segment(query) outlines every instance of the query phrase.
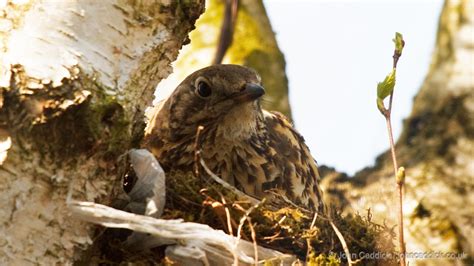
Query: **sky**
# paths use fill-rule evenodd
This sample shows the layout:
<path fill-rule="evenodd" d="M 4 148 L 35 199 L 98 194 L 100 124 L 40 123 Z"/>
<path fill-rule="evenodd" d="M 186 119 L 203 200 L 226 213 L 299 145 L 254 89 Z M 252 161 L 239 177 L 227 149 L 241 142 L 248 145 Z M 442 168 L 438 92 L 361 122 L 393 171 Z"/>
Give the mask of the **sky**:
<path fill-rule="evenodd" d="M 397 68 L 397 81 L 395 89 L 392 117 L 395 138 L 399 137 L 402 127 L 402 121 L 410 114 L 413 100 L 427 73 L 430 63 L 436 36 L 439 15 L 443 4 L 442 0 L 356 1 L 321 0 L 263 0 L 280 48 L 284 54 L 287 63 L 286 72 L 289 80 L 290 100 L 295 126 L 304 137 L 318 163 L 334 167 L 338 170 L 351 174 L 363 168 L 374 164 L 376 156 L 389 148 L 385 119 L 376 108 L 376 85 L 391 71 L 394 46 L 392 40 L 396 32 L 402 33 L 406 44 Z"/>

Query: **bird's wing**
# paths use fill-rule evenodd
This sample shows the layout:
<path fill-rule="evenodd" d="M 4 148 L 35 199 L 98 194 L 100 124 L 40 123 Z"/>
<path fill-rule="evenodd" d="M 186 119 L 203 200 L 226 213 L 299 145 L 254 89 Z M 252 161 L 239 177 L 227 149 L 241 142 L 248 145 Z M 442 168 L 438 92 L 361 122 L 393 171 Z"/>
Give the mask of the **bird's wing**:
<path fill-rule="evenodd" d="M 280 169 L 280 181 L 276 185 L 282 187 L 288 197 L 298 203 L 317 209 L 324 208 L 322 202 L 322 193 L 318 184 L 319 176 L 317 165 L 308 148 L 303 137 L 295 130 L 290 122 L 281 113 L 275 112 L 268 112 L 264 111 L 265 122 L 269 138 L 269 145 L 274 151 L 273 159 L 275 163 Z"/>

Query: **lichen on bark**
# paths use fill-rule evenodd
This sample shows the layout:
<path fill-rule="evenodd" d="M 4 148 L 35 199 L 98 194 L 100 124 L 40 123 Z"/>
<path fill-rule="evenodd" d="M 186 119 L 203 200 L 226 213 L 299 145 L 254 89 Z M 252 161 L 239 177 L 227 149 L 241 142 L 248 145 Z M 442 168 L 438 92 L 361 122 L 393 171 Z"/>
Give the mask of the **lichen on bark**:
<path fill-rule="evenodd" d="M 119 1 L 69 1 L 65 2 L 15 1 L 2 2 L 0 8 L 0 141 L 8 139 L 12 145 L 2 152 L 0 198 L 2 203 L 0 210 L 0 233 L 5 237 L 0 240 L 0 264 L 70 264 L 81 257 L 83 251 L 92 243 L 94 227 L 70 217 L 66 203 L 67 196 L 109 204 L 117 188 L 121 188 L 121 178 L 116 163 L 119 157 L 131 147 L 137 145 L 144 128 L 144 109 L 151 104 L 151 97 L 158 82 L 171 72 L 170 64 L 176 57 L 198 17 L 203 11 L 204 2 L 199 0 L 181 2 Z"/>

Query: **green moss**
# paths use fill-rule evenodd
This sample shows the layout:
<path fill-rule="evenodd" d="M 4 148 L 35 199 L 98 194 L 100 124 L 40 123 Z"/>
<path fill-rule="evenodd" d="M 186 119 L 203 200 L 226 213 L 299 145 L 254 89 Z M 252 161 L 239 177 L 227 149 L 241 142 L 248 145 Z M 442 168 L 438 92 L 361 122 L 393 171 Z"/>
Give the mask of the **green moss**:
<path fill-rule="evenodd" d="M 249 217 L 256 234 L 256 239 L 259 245 L 286 253 L 296 255 L 300 260 L 305 261 L 310 265 L 341 265 L 347 262 L 343 257 L 345 253 L 341 243 L 328 221 L 327 215 L 319 214 L 316 219 L 313 227 L 311 226 L 314 215 L 306 210 L 287 205 L 276 197 L 265 201 L 250 212 Z M 188 222 L 194 222 L 206 224 L 214 228 L 228 232 L 227 217 L 224 208 L 229 211 L 229 218 L 232 222 L 235 236 L 239 223 L 244 214 L 252 205 L 213 181 L 201 172 L 201 178 L 196 178 L 192 172 L 170 171 L 166 176 L 167 194 L 165 209 L 161 219 L 182 219 Z M 357 215 L 342 215 L 336 211 L 332 211 L 330 215 L 333 222 L 344 237 L 351 254 L 374 254 L 378 253 L 393 254 L 394 250 L 394 233 L 392 228 L 374 223 L 370 219 L 370 213 L 365 216 Z M 109 229 L 107 234 L 102 234 L 101 239 L 95 241 L 95 245 L 102 245 L 98 260 L 107 261 L 116 261 L 119 257 L 121 262 L 144 261 L 152 261 L 156 263 L 165 263 L 165 258 L 161 255 L 166 247 L 159 247 L 152 253 L 136 253 L 130 254 L 122 247 L 121 243 L 129 233 L 119 230 L 113 230 Z M 398 263 L 395 259 L 388 258 L 384 260 L 362 260 L 361 265 L 390 265 Z M 247 220 L 242 229 L 242 238 L 251 241 L 251 229 Z M 266 261 L 264 265 L 279 265 L 277 261 Z"/>
<path fill-rule="evenodd" d="M 61 164 L 66 161 L 73 160 L 81 155 L 98 154 L 103 158 L 112 160 L 118 155 L 129 148 L 131 136 L 130 124 L 123 109 L 116 98 L 103 93 L 103 89 L 90 78 L 84 77 L 72 80 L 63 80 L 63 85 L 55 88 L 48 86 L 33 93 L 26 93 L 27 89 L 19 76 L 19 81 L 14 87 L 4 91 L 5 104 L 0 112 L 0 120 L 7 125 L 13 135 L 17 136 L 18 145 L 22 148 L 23 142 L 36 146 L 35 149 L 39 150 L 44 157 L 48 157 L 57 164 Z M 18 117 L 22 118 L 20 122 L 13 119 Z M 89 96 L 85 96 L 84 91 L 88 91 Z"/>
<path fill-rule="evenodd" d="M 106 146 L 102 150 L 109 155 L 115 155 L 127 149 L 125 143 L 129 143 L 131 138 L 130 127 L 130 122 L 126 117 L 123 108 L 113 96 L 95 94 L 96 98 L 93 102 L 89 102 L 85 115 L 86 119 L 85 121 L 91 133 L 92 138 L 94 139 L 96 143 L 100 143 Z"/>
<path fill-rule="evenodd" d="M 307 265 L 310 266 L 322 265 L 327 266 L 332 266 L 341 265 L 341 260 L 335 255 L 337 254 L 328 254 L 330 255 L 322 254 L 317 254 L 313 252 L 311 252 L 308 259 L 307 260 Z"/>
<path fill-rule="evenodd" d="M 305 210 L 288 206 L 275 199 L 268 199 L 262 205 L 251 212 L 249 216 L 257 235 L 257 240 L 260 245 L 298 256 L 302 260 L 307 259 L 310 265 L 338 265 L 346 262 L 339 257 L 344 251 L 326 216 L 321 214 L 316 218 L 315 226 L 311 228 L 313 214 Z M 168 196 L 164 218 L 181 218 L 187 221 L 207 224 L 217 229 L 228 231 L 225 215 L 216 207 L 211 207 L 210 202 L 226 202 L 223 206 L 227 207 L 230 212 L 231 220 L 238 224 L 244 212 L 234 206 L 239 205 L 244 209 L 251 208 L 251 204 L 242 202 L 237 196 L 205 177 L 199 179 L 189 172 L 172 172 L 167 175 Z M 343 235 L 352 254 L 364 254 L 381 252 L 388 253 L 394 252 L 394 233 L 392 228 L 372 222 L 369 213 L 365 217 L 357 214 L 344 216 L 334 210 L 331 214 L 333 222 Z M 364 260 L 363 265 L 396 264 L 395 259 L 387 259 L 385 260 Z M 243 239 L 250 239 L 251 232 L 247 222 L 243 228 Z M 310 257 L 306 258 L 309 244 Z"/>

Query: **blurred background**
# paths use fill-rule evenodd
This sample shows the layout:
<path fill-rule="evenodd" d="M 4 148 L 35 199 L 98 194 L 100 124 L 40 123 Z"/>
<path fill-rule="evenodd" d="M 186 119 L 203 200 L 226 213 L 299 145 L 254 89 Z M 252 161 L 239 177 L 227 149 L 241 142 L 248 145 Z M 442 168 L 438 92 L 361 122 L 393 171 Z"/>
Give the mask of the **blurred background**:
<path fill-rule="evenodd" d="M 365 167 L 373 164 L 376 156 L 389 148 L 384 120 L 377 110 L 375 103 L 375 85 L 387 75 L 391 68 L 394 45 L 391 40 L 396 32 L 402 33 L 406 42 L 403 56 L 399 63 L 397 74 L 396 94 L 393 112 L 394 137 L 397 139 L 401 132 L 402 122 L 410 113 L 413 99 L 427 74 L 435 41 L 438 19 L 442 5 L 442 0 L 413 1 L 289 1 L 268 0 L 264 2 L 279 45 L 286 59 L 291 109 L 295 125 L 305 138 L 313 154 L 320 164 L 330 165 L 351 175 Z M 295 30 L 295 25 L 305 25 L 306 30 Z"/>
<path fill-rule="evenodd" d="M 376 86 L 391 70 L 394 46 L 391 40 L 397 31 L 402 33 L 407 42 L 398 66 L 392 117 L 399 164 L 407 169 L 403 207 L 404 211 L 405 239 L 408 252 L 448 252 L 459 259 L 446 257 L 427 260 L 409 259 L 410 265 L 461 265 L 474 263 L 474 87 L 474 0 L 352 1 L 316 1 L 240 0 L 236 20 L 225 20 L 225 10 L 234 0 L 211 0 L 206 2 L 206 11 L 199 19 L 190 37 L 191 42 L 181 50 L 178 60 L 173 63 L 174 73 L 165 81 L 160 83 L 157 92 L 157 101 L 163 99 L 189 74 L 212 63 L 219 53 L 216 47 L 230 41 L 222 33 L 223 24 L 233 30 L 233 39 L 221 62 L 250 66 L 259 72 L 267 92 L 262 103 L 266 109 L 279 111 L 290 117 L 304 137 L 314 156 L 321 166 L 322 182 L 326 202 L 346 213 L 370 213 L 373 221 L 396 226 L 397 194 L 384 119 L 376 107 Z"/>

